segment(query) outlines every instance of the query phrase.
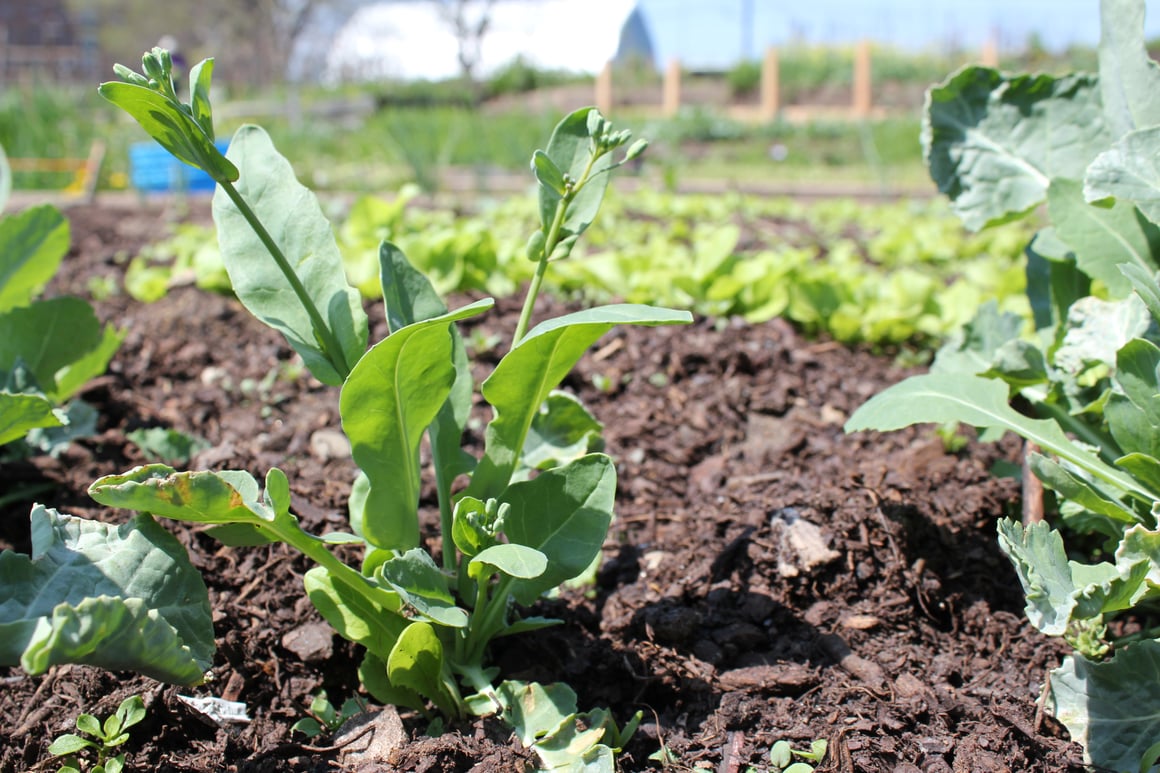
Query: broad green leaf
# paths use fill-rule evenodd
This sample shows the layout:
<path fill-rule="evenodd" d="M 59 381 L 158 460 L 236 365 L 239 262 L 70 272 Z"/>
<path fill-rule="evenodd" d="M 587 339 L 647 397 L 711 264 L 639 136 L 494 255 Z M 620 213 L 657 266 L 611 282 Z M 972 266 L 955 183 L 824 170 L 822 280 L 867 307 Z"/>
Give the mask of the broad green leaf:
<path fill-rule="evenodd" d="M 61 409 L 57 409 L 56 414 L 63 422 L 62 426 L 53 426 L 31 429 L 24 438 L 24 442 L 29 448 L 56 458 L 66 451 L 72 442 L 81 438 L 90 437 L 96 434 L 98 415 L 96 408 L 80 400 L 74 400 Z"/>
<path fill-rule="evenodd" d="M 32 557 L 8 551 L 0 552 L 0 664 L 20 664 L 31 674 L 41 674 L 54 664 L 82 663 L 114 670 L 132 670 L 163 681 L 188 685 L 200 683 L 211 665 L 214 651 L 214 635 L 206 587 L 180 543 L 148 516 L 141 515 L 118 527 L 63 515 L 38 505 L 32 511 Z"/>
<path fill-rule="evenodd" d="M 538 742 L 533 748 L 546 769 L 554 771 L 566 771 L 570 773 L 615 773 L 614 754 L 610 748 L 600 743 L 606 732 L 602 727 L 581 727 L 574 716 L 554 733 Z"/>
<path fill-rule="evenodd" d="M 354 459 L 371 482 L 361 521 L 361 534 L 374 546 L 405 551 L 419 544 L 417 512 L 420 488 L 419 446 L 423 435 L 443 406 L 457 376 L 452 359 L 452 338 L 448 329 L 450 323 L 476 314 L 492 306 L 490 300 L 473 303 L 456 311 L 401 328 L 371 349 L 354 367 L 340 394 L 340 412 L 344 429 L 351 442 Z"/>
<path fill-rule="evenodd" d="M 939 190 L 951 199 L 953 209 L 970 229 L 975 230 L 1018 217 L 1043 201 L 1051 180 L 1059 177 L 1081 179 L 1090 161 L 1111 141 L 1100 106 L 1097 78 L 1086 75 L 1072 75 L 1056 78 L 1046 75 L 1009 77 L 991 69 L 970 65 L 927 93 L 921 137 L 925 161 Z"/>
<path fill-rule="evenodd" d="M 1044 522 L 1032 524 L 1025 529 L 1016 520 L 1004 519 L 999 522 L 998 529 L 1000 547 L 1015 567 L 1026 596 L 1026 613 L 1031 623 L 1039 630 L 1048 635 L 1062 635 L 1066 630 L 1076 603 L 1071 571 L 1060 534 Z"/>
<path fill-rule="evenodd" d="M 365 654 L 358 670 L 360 682 L 374 699 L 384 704 L 406 707 L 423 712 L 426 708 L 424 700 L 417 692 L 405 687 L 392 684 L 387 673 L 386 656 L 380 657 L 368 650 Z"/>
<path fill-rule="evenodd" d="M 18 214 L 0 219 L 0 312 L 19 306 L 26 306 L 37 296 L 56 272 L 69 246 L 69 225 L 59 211 L 52 206 L 44 205 L 30 208 Z"/>
<path fill-rule="evenodd" d="M 47 396 L 54 401 L 62 400 L 57 379 L 58 373 L 87 353 L 99 347 L 106 338 L 101 325 L 90 305 L 77 297 L 58 297 L 53 299 L 38 301 L 29 306 L 14 308 L 0 315 L 0 369 L 9 370 L 18 359 L 23 361 Z M 69 386 L 74 386 L 76 379 L 69 379 Z"/>
<path fill-rule="evenodd" d="M 1145 335 L 1151 323 L 1151 316 L 1141 299 L 1134 294 L 1117 301 L 1105 301 L 1094 296 L 1082 298 L 1073 303 L 1069 309 L 1063 338 L 1054 355 L 1053 366 L 1071 376 L 1078 375 L 1095 362 L 1114 368 L 1118 351 L 1130 341 Z"/>
<path fill-rule="evenodd" d="M 126 438 L 138 446 L 147 458 L 171 464 L 187 464 L 194 455 L 210 448 L 209 442 L 201 438 L 168 427 L 151 427 L 137 429 L 126 433 Z"/>
<path fill-rule="evenodd" d="M 421 548 L 414 548 L 381 564 L 376 572 L 376 577 L 386 583 L 399 595 L 400 599 L 427 618 L 442 625 L 454 628 L 465 628 L 468 623 L 468 614 L 456 605 L 455 600 L 448 587 L 447 578 L 426 551 Z"/>
<path fill-rule="evenodd" d="M 1051 672 L 1053 713 L 1068 729 L 1072 740 L 1083 745 L 1085 762 L 1118 771 L 1137 771 L 1145 753 L 1160 735 L 1160 693 L 1154 688 L 1160 681 L 1160 641 L 1146 640 L 1120 649 L 1111 660 L 1097 663 L 1077 655 L 1066 658 L 1061 667 Z"/>
<path fill-rule="evenodd" d="M 1101 482 L 1080 474 L 1076 471 L 1039 454 L 1033 454 L 1030 459 L 1030 467 L 1036 476 L 1047 486 L 1066 499 L 1114 522 L 1101 524 L 1094 521 L 1088 523 L 1089 529 L 1096 529 L 1113 537 L 1119 536 L 1124 524 L 1132 524 L 1138 519 L 1137 515 L 1122 499 L 1118 492 L 1109 492 Z M 1134 477 L 1142 486 L 1146 483 Z"/>
<path fill-rule="evenodd" d="M 1130 453 L 1115 460 L 1115 464 L 1126 471 L 1147 487 L 1155 491 L 1160 491 L 1160 460 L 1152 456 L 1141 453 Z"/>
<path fill-rule="evenodd" d="M 106 325 L 97 344 L 57 371 L 55 398 L 63 401 L 73 396 L 92 379 L 104 373 L 123 341 L 128 330 L 117 330 L 111 325 Z"/>
<path fill-rule="evenodd" d="M 1070 306 L 1077 300 L 1090 294 L 1090 278 L 1076 267 L 1074 254 L 1057 236 L 1054 228 L 1046 228 L 1037 233 L 1025 250 L 1026 260 L 1026 289 L 1037 331 L 1051 331 L 1049 345 L 1052 350 L 1058 345 L 1065 331 L 1064 325 Z M 1121 264 L 1122 271 L 1126 264 Z"/>
<path fill-rule="evenodd" d="M 883 391 L 858 408 L 846 423 L 845 430 L 849 432 L 871 429 L 886 431 L 922 423 L 962 422 L 977 427 L 1012 431 L 1096 477 L 1150 504 L 1157 497 L 1124 472 L 1114 469 L 1069 439 L 1053 421 L 1027 418 L 1008 406 L 1008 385 L 998 380 L 958 375 L 927 374 L 910 378 Z"/>
<path fill-rule="evenodd" d="M 367 587 L 372 588 L 382 603 L 374 603 L 363 593 L 348 587 L 323 567 L 313 567 L 303 578 L 306 594 L 324 619 L 344 638 L 361 645 L 385 660 L 409 621 L 401 614 L 402 604 L 397 594 L 374 585 L 368 580 L 364 580 Z"/>
<path fill-rule="evenodd" d="M 1145 270 L 1135 265 L 1121 265 L 1120 270 L 1130 282 L 1133 289 L 1143 301 L 1155 321 L 1160 322 L 1160 284 L 1155 273 Z"/>
<path fill-rule="evenodd" d="M 1099 62 L 1100 84 L 1104 113 L 1113 136 L 1118 138 L 1131 130 L 1160 124 L 1160 104 L 1155 97 L 1160 91 L 1160 67 L 1151 58 L 1145 46 L 1144 27 L 1145 3 L 1141 0 L 1101 0 Z"/>
<path fill-rule="evenodd" d="M 213 212 L 223 259 L 238 299 L 260 320 L 283 334 L 317 379 L 329 385 L 338 385 L 364 352 L 367 344 L 367 322 L 358 292 L 346 282 L 341 255 L 330 227 L 314 194 L 298 182 L 288 161 L 275 149 L 267 134 L 257 126 L 243 126 L 234 136 L 227 155 L 241 169 L 237 189 L 288 260 L 306 292 L 342 350 L 327 353 L 305 307 L 257 234 L 228 195 L 219 187 L 213 198 Z"/>
<path fill-rule="evenodd" d="M 14 394 L 7 392 L 0 392 L 0 445 L 11 442 L 25 436 L 31 430 L 37 428 L 62 426 L 62 422 L 55 411 L 52 403 L 43 396 L 35 394 Z"/>
<path fill-rule="evenodd" d="M 995 353 L 992 367 L 981 375 L 1001 379 L 1018 390 L 1048 381 L 1048 366 L 1044 353 L 1032 343 L 1022 340 L 1013 340 L 999 348 Z"/>
<path fill-rule="evenodd" d="M 48 747 L 48 752 L 55 756 L 60 756 L 73 754 L 87 748 L 97 748 L 95 743 L 75 734 L 69 733 L 57 737 Z"/>
<path fill-rule="evenodd" d="M 456 502 L 453 517 L 452 538 L 456 548 L 466 556 L 474 556 L 487 547 L 496 543 L 495 536 L 488 527 L 489 517 L 485 503 L 471 496 L 463 496 Z"/>
<path fill-rule="evenodd" d="M 470 568 L 490 566 L 513 578 L 532 579 L 541 576 L 547 568 L 547 557 L 540 551 L 518 544 L 495 544 L 481 551 L 470 562 Z"/>
<path fill-rule="evenodd" d="M 209 97 L 214 67 L 214 59 L 210 58 L 203 60 L 191 68 L 189 73 L 190 89 L 190 107 L 194 121 L 200 126 L 211 143 L 215 140 L 211 104 Z"/>
<path fill-rule="evenodd" d="M 520 580 L 512 584 L 512 594 L 520 603 L 529 604 L 541 594 L 584 572 L 599 553 L 612 519 L 616 482 L 615 465 L 608 456 L 593 453 L 565 466 L 545 471 L 530 481 L 512 484 L 503 495 L 502 501 L 511 507 L 504 520 L 504 531 L 510 542 L 534 548 L 547 556 L 548 569 L 534 579 Z"/>
<path fill-rule="evenodd" d="M 1131 284 L 1119 269 L 1122 264 L 1134 265 L 1151 272 L 1157 271 L 1156 255 L 1160 254 L 1160 228 L 1140 217 L 1135 205 L 1121 200 L 1110 206 L 1095 206 L 1085 201 L 1081 182 L 1058 178 L 1052 181 L 1047 194 L 1048 212 L 1055 226 L 1056 233 L 1073 249 L 1078 267 L 1087 275 L 1104 283 L 1113 297 L 1125 297 L 1131 290 Z"/>
<path fill-rule="evenodd" d="M 577 711 L 577 697 L 571 687 L 563 683 L 544 685 L 534 682 L 506 680 L 495 689 L 505 707 L 504 718 L 525 747 L 531 747 L 541 738 L 557 730 L 566 722 L 574 717 Z"/>
<path fill-rule="evenodd" d="M 1084 181 L 1084 195 L 1088 201 L 1099 201 L 1110 198 L 1135 204 L 1151 223 L 1160 223 L 1160 155 L 1156 152 L 1160 144 L 1160 125 L 1135 130 L 1123 136 L 1113 146 L 1096 157 L 1088 169 Z"/>
<path fill-rule="evenodd" d="M 1017 339 L 1022 331 L 1024 321 L 1017 314 L 999 311 L 997 303 L 992 300 L 985 303 L 978 309 L 974 318 L 958 332 L 954 334 L 937 352 L 930 371 L 939 373 L 975 375 L 985 372 L 993 366 L 997 352 L 1005 345 Z"/>
<path fill-rule="evenodd" d="M 183 521 L 215 524 L 246 523 L 261 526 L 274 520 L 275 514 L 259 501 L 260 494 L 258 482 L 247 473 L 239 471 L 217 472 L 178 472 L 166 465 L 152 464 L 137 467 L 124 474 L 104 476 L 90 485 L 89 494 L 94 500 L 107 506 L 129 509 Z"/>
<path fill-rule="evenodd" d="M 448 490 L 455 475 L 471 471 L 475 460 L 461 448 L 462 435 L 470 414 L 474 388 L 469 361 L 457 325 L 451 327 L 452 345 L 452 360 L 456 376 L 448 397 L 430 428 L 434 463 L 441 491 Z M 425 275 L 415 269 L 400 250 L 392 244 L 383 241 L 380 250 L 380 276 L 389 330 L 397 331 L 408 325 L 445 315 L 448 310 Z"/>
<path fill-rule="evenodd" d="M 533 328 L 500 362 L 482 386 L 482 394 L 495 412 L 485 432 L 485 454 L 472 477 L 467 493 L 481 500 L 498 497 L 508 485 L 515 470 L 533 419 L 543 403 L 589 347 L 616 324 L 636 324 L 649 326 L 690 323 L 693 317 L 687 312 L 630 304 L 623 304 L 595 308 L 549 320 Z"/>
<path fill-rule="evenodd" d="M 1124 454 L 1143 453 L 1155 458 L 1160 458 L 1160 364 L 1160 347 L 1144 339 L 1132 339 L 1117 352 L 1117 363 L 1114 381 L 1118 389 L 1112 393 L 1104 409 L 1109 430 Z"/>
<path fill-rule="evenodd" d="M 590 158 L 591 142 L 588 124 L 589 115 L 595 108 L 586 107 L 575 111 L 561 120 L 552 133 L 545 154 L 559 172 L 570 176 L 571 180 L 578 181 L 584 176 Z M 599 209 L 610 178 L 608 173 L 613 163 L 613 153 L 607 153 L 592 165 L 587 182 L 569 203 L 567 212 L 559 233 L 562 238 L 577 237 L 591 224 Z M 539 187 L 540 218 L 544 232 L 549 231 L 562 197 L 560 191 L 542 183 Z"/>
<path fill-rule="evenodd" d="M 533 418 L 524 445 L 516 477 L 526 479 L 528 470 L 541 470 L 563 465 L 591 452 L 601 451 L 604 447 L 601 435 L 603 427 L 574 395 L 553 390 Z"/>
<path fill-rule="evenodd" d="M 532 169 L 539 183 L 547 188 L 560 199 L 566 194 L 566 185 L 562 173 L 549 156 L 540 149 L 533 153 Z"/>
<path fill-rule="evenodd" d="M 239 179 L 239 171 L 229 159 L 221 154 L 214 145 L 212 136 L 208 136 L 197 122 L 176 104 L 159 93 L 144 86 L 121 82 L 104 82 L 97 88 L 100 95 L 130 114 L 155 141 L 180 160 L 205 171 L 216 181 Z M 203 70 L 207 79 L 209 70 Z"/>
<path fill-rule="evenodd" d="M 457 697 L 451 693 L 444 678 L 444 659 L 442 643 L 431 625 L 425 622 L 413 622 L 405 629 L 387 659 L 387 673 L 391 683 L 414 691 L 428 698 L 447 716 L 455 717 L 460 714 Z"/>

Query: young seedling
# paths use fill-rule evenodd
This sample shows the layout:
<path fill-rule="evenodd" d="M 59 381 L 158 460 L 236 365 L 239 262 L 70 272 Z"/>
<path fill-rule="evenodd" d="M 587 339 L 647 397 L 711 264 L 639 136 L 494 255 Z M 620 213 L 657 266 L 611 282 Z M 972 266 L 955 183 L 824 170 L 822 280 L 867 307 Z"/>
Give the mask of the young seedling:
<path fill-rule="evenodd" d="M 366 647 L 359 678 L 376 699 L 453 719 L 496 713 L 516 727 L 528 727 L 517 715 L 532 708 L 552 720 L 550 727 L 537 724 L 528 741 L 549 768 L 567 758 L 611 772 L 613 751 L 630 736 L 635 719 L 621 732 L 606 714 L 578 714 L 563 685 L 496 684 L 487 649 L 496 638 L 534 630 L 559 622 L 518 613 L 546 592 L 586 572 L 598 558 L 613 515 L 616 475 L 613 460 L 596 450 L 599 425 L 575 399 L 553 392 L 587 349 L 615 324 L 662 325 L 691 322 L 689 313 L 629 304 L 595 308 L 549 320 L 529 329 L 541 283 L 550 263 L 566 258 L 599 209 L 612 170 L 644 151 L 645 143 L 617 130 L 592 107 L 566 115 L 531 165 L 539 184 L 540 228 L 528 239 L 527 257 L 537 264 L 509 350 L 480 388 L 493 413 L 478 460 L 460 446 L 472 403 L 473 384 L 466 349 L 455 323 L 491 308 L 490 298 L 451 311 L 396 246 L 384 241 L 378 254 L 389 336 L 367 350 L 367 320 L 357 292 L 347 281 L 332 229 L 314 196 L 296 181 L 290 166 L 259 127 L 245 126 L 234 135 L 227 157 L 216 151 L 208 96 L 212 59 L 192 68 L 189 104 L 176 97 L 168 53 L 157 48 L 143 57 L 143 75 L 118 66 L 123 82 L 102 84 L 100 93 L 123 108 L 175 156 L 204 170 L 219 184 L 213 208 L 223 259 L 238 298 L 258 319 L 282 332 L 318 380 L 341 388 L 338 408 L 360 472 L 350 498 L 351 533 L 316 536 L 304 531 L 290 510 L 289 480 L 277 467 L 267 472 L 264 491 L 248 472 L 179 472 L 160 464 L 100 479 L 89 490 L 97 502 L 212 525 L 210 533 L 231 545 L 287 542 L 319 564 L 305 575 L 306 592 L 321 614 L 345 637 Z M 419 531 L 420 446 L 428 435 L 440 518 L 440 551 L 427 550 Z M 338 542 L 361 546 L 364 556 L 358 569 L 341 561 L 330 548 Z"/>
<path fill-rule="evenodd" d="M 121 773 L 125 765 L 126 753 L 113 754 L 116 750 L 131 738 L 126 730 L 144 720 L 146 712 L 142 698 L 138 696 L 131 696 L 121 703 L 117 710 L 102 723 L 94 715 L 85 713 L 78 716 L 75 725 L 80 734 L 66 733 L 56 738 L 47 749 L 51 755 L 64 758 L 57 773 L 80 773 L 85 770 L 94 773 Z M 95 759 L 90 767 L 84 758 L 93 755 Z"/>
<path fill-rule="evenodd" d="M 820 764 L 825 757 L 828 747 L 827 740 L 819 739 L 812 742 L 810 750 L 801 750 L 793 749 L 790 743 L 784 740 L 779 740 L 771 747 L 770 760 L 774 770 L 783 773 L 813 773 L 816 764 Z M 794 762 L 794 757 L 798 757 L 809 762 Z"/>
<path fill-rule="evenodd" d="M 313 739 L 324 733 L 334 733 L 347 721 L 365 710 L 365 706 L 358 700 L 354 698 L 347 699 L 342 705 L 340 709 L 336 709 L 329 699 L 325 691 L 320 691 L 312 700 L 308 710 L 309 716 L 301 719 L 292 726 L 292 731 L 301 733 L 308 738 Z"/>

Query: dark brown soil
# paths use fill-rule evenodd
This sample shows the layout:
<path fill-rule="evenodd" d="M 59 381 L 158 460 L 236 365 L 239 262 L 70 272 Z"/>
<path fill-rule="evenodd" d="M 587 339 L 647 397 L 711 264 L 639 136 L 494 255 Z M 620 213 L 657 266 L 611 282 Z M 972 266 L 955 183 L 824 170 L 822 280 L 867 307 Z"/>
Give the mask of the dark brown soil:
<path fill-rule="evenodd" d="M 1018 485 L 988 474 L 994 461 L 1018 459 L 1018 444 L 978 445 L 950 455 L 929 430 L 846 436 L 841 423 L 867 397 L 905 375 L 886 358 L 803 337 L 780 321 L 754 327 L 704 318 L 691 327 L 613 331 L 566 382 L 605 424 L 607 449 L 620 463 L 618 514 L 596 587 L 568 591 L 542 606 L 565 625 L 505 641 L 493 653 L 505 676 L 571 683 L 584 707 L 608 706 L 623 720 L 642 709 L 646 720 L 620 760 L 626 771 L 660 768 L 650 756 L 664 745 L 672 754 L 671 770 L 765 771 L 773 742 L 829 739 L 824 771 L 1080 771 L 1081 751 L 1037 704 L 1046 671 L 1064 652 L 1023 621 L 1020 584 L 996 544 L 995 521 L 1018 508 Z M 357 693 L 353 647 L 330 635 L 314 648 L 295 643 L 321 622 L 297 589 L 308 563 L 280 546 L 230 550 L 180 524 L 169 523 L 203 571 L 211 591 L 219 646 L 213 681 L 190 692 L 85 667 L 61 667 L 34 679 L 15 669 L 0 669 L 0 770 L 51 769 L 45 748 L 82 711 L 109 714 L 127 694 L 144 694 L 149 714 L 127 745 L 131 770 L 168 771 L 302 771 L 346 769 L 326 740 L 309 747 L 289 731 L 320 687 L 338 702 Z M 319 441 L 337 424 L 337 393 L 294 371 L 290 348 L 229 299 L 178 286 L 163 300 L 147 306 L 120 295 L 96 303 L 100 314 L 129 330 L 112 368 L 82 395 L 100 410 L 99 435 L 74 444 L 61 459 L 39 458 L 0 466 L 5 495 L 26 484 L 51 484 L 37 499 L 66 512 L 117 522 L 126 515 L 97 507 L 84 493 L 91 480 L 145 461 L 124 433 L 141 426 L 168 426 L 206 438 L 213 446 L 192 461 L 193 468 L 285 469 L 292 483 L 295 511 L 310 530 L 340 528 L 354 465 L 327 453 Z M 93 277 L 122 278 L 124 256 L 165 235 L 173 212 L 154 204 L 143 209 L 79 206 L 69 209 L 75 247 L 52 291 L 87 295 Z M 497 721 L 459 725 L 432 739 L 420 719 L 403 714 L 411 738 L 388 769 L 426 771 L 519 770 L 529 756 Z M 176 697 L 179 692 L 244 701 L 253 722 L 222 729 L 200 722 Z M 8 504 L 0 515 L 0 547 L 28 549 L 28 499 Z M 508 336 L 519 309 L 509 300 L 477 324 Z M 613 386 L 603 393 L 593 386 L 597 375 Z M 382 311 L 371 314 L 380 336 Z M 538 316 L 559 312 L 546 302 Z"/>

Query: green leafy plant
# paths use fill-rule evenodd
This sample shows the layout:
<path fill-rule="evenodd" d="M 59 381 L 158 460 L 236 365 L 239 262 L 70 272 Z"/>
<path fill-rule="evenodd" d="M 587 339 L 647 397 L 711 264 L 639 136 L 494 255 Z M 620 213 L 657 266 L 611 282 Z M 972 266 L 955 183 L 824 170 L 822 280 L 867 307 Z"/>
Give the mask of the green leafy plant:
<path fill-rule="evenodd" d="M 39 449 L 50 451 L 73 437 L 93 431 L 91 412 L 78 404 L 70 410 L 66 403 L 93 377 L 103 372 L 125 335 L 110 325 L 102 326 L 89 304 L 82 299 L 64 296 L 39 300 L 45 285 L 57 271 L 70 245 L 67 220 L 53 207 L 44 204 L 0 219 L 0 445 L 29 437 Z M 0 183 L 0 209 L 5 204 L 7 188 Z M 0 169 L 0 181 L 9 179 Z"/>
<path fill-rule="evenodd" d="M 86 770 L 92 773 L 120 773 L 125 767 L 126 753 L 115 754 L 116 750 L 130 739 L 128 729 L 142 721 L 147 714 L 141 696 L 131 696 L 122 702 L 113 715 L 107 717 L 103 723 L 94 715 L 85 713 L 78 716 L 75 722 L 79 734 L 69 733 L 57 737 L 47 749 L 52 756 L 63 757 L 58 773 L 79 773 Z M 96 755 L 91 767 L 83 761 L 82 755 Z"/>
<path fill-rule="evenodd" d="M 828 747 L 828 742 L 822 738 L 811 742 L 811 747 L 807 750 L 794 749 L 788 740 L 779 740 L 771 747 L 770 756 L 770 761 L 773 770 L 779 773 L 812 773 L 815 769 L 815 765 L 820 763 L 824 760 Z M 809 762 L 794 762 L 795 757 L 800 758 Z M 750 771 L 756 770 L 750 767 Z"/>
<path fill-rule="evenodd" d="M 308 738 L 315 738 L 325 733 L 334 733 L 347 721 L 365 710 L 365 706 L 356 698 L 347 699 L 338 710 L 331 702 L 325 691 L 321 691 L 313 697 L 308 711 L 310 716 L 301 719 L 292 726 L 292 731 L 301 733 Z"/>
<path fill-rule="evenodd" d="M 225 157 L 215 149 L 208 93 L 212 59 L 192 68 L 188 104 L 177 97 L 167 52 L 156 48 L 143 57 L 143 75 L 118 66 L 123 82 L 101 84 L 101 94 L 128 112 L 173 155 L 208 172 L 218 184 L 213 206 L 223 261 L 238 298 L 256 317 L 282 333 L 318 380 L 340 388 L 339 413 L 360 470 L 350 500 L 351 533 L 308 534 L 290 511 L 289 481 L 281 469 L 268 470 L 264 488 L 246 471 L 180 472 L 163 465 L 149 465 L 95 481 L 89 492 L 100 503 L 213 526 L 208 532 L 233 546 L 284 541 L 318 564 L 305 577 L 305 591 L 315 606 L 340 634 L 367 649 L 358 674 L 367 690 L 378 700 L 456 719 L 469 715 L 501 714 L 552 768 L 563 753 L 611 771 L 613 751 L 625 737 L 604 713 L 579 714 L 567 687 L 496 683 L 497 670 L 488 664 L 488 647 L 497 638 L 550 626 L 559 621 L 519 615 L 519 607 L 585 572 L 596 561 L 613 516 L 616 470 L 610 457 L 588 450 L 593 419 L 573 400 L 555 400 L 552 392 L 590 345 L 616 324 L 658 325 L 691 322 L 689 313 L 632 304 L 599 307 L 530 325 L 548 264 L 565 259 L 596 216 L 612 171 L 645 149 L 589 107 L 565 116 L 531 166 L 539 184 L 540 224 L 525 246 L 534 270 L 510 349 L 482 385 L 482 396 L 493 407 L 481 459 L 473 458 L 460 447 L 474 391 L 465 346 L 454 324 L 492 307 L 490 298 L 449 311 L 430 283 L 389 241 L 379 247 L 380 278 L 390 335 L 367 350 L 367 320 L 357 291 L 345 278 L 342 257 L 316 198 L 297 182 L 289 163 L 256 125 L 239 128 Z M 440 518 L 441 552 L 427 550 L 419 537 L 420 443 L 428 435 Z M 362 547 L 362 566 L 350 567 L 331 551 L 335 543 Z M 521 714 L 534 704 L 537 718 L 550 707 L 553 731 Z"/>
<path fill-rule="evenodd" d="M 984 438 L 1012 431 L 1029 442 L 1029 467 L 1058 501 L 1060 531 L 1045 523 L 1000 522 L 999 540 L 1026 589 L 1028 619 L 1042 632 L 1063 637 L 1077 650 L 1050 677 L 1054 710 L 1094 764 L 1117 770 L 1150 770 L 1156 760 L 1154 741 L 1160 730 L 1160 628 L 1154 627 L 1154 601 L 1160 594 L 1160 530 L 1156 529 L 1160 488 L 1160 349 L 1156 327 L 1160 319 L 1160 208 L 1160 171 L 1154 162 L 1160 151 L 1160 68 L 1148 58 L 1143 41 L 1144 4 L 1135 0 L 1103 0 L 1099 75 L 1009 76 L 979 66 L 966 68 L 929 92 L 922 140 L 933 178 L 967 224 L 976 229 L 1018 217 L 1045 202 L 1052 226 L 1041 230 L 1027 248 L 1028 295 L 1036 331 L 1027 334 L 1023 320 L 984 305 L 970 326 L 939 352 L 929 374 L 911 378 L 872 398 L 849 419 L 846 430 L 893 429 L 920 422 L 962 422 L 982 429 Z M 1117 638 L 1108 623 L 1129 612 L 1144 625 L 1140 633 Z M 1092 543 L 1102 544 L 1098 560 L 1078 560 Z M 1064 544 L 1064 533 L 1078 537 L 1070 549 Z"/>

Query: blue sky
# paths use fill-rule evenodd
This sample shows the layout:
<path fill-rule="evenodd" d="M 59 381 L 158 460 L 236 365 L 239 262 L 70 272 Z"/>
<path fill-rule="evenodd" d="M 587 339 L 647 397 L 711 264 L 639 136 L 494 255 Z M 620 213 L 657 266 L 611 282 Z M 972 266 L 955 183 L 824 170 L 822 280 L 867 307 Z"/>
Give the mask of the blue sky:
<path fill-rule="evenodd" d="M 1099 0 L 853 0 L 639 0 L 651 29 L 657 57 L 662 63 L 676 56 L 692 67 L 728 66 L 723 57 L 758 56 L 767 46 L 799 40 L 817 44 L 850 42 L 866 37 L 882 43 L 913 49 L 957 47 L 976 50 L 994 33 L 1002 49 L 1020 49 L 1034 31 L 1049 48 L 1062 48 L 1071 43 L 1098 44 Z M 1147 1 L 1146 36 L 1160 38 L 1160 0 Z M 746 29 L 746 7 L 751 9 L 753 24 Z"/>
<path fill-rule="evenodd" d="M 814 45 L 850 43 L 864 38 L 904 49 L 977 51 L 993 36 L 1002 51 L 1021 50 L 1033 33 L 1048 47 L 1059 50 L 1072 43 L 1098 44 L 1100 0 L 635 0 L 648 23 L 658 66 L 677 58 L 689 69 L 726 70 L 742 59 L 759 57 L 768 46 L 799 42 Z M 517 53 L 543 68 L 597 72 L 616 51 L 621 23 L 633 8 L 634 0 L 504 0 L 492 6 L 492 25 L 483 43 L 482 73 L 506 65 Z M 368 77 L 453 78 L 458 71 L 455 39 L 433 3 L 366 3 L 332 41 L 333 30 L 316 42 L 328 48 L 327 65 L 332 75 L 354 68 Z M 1160 38 L 1160 0 L 1147 0 L 1146 36 Z"/>

